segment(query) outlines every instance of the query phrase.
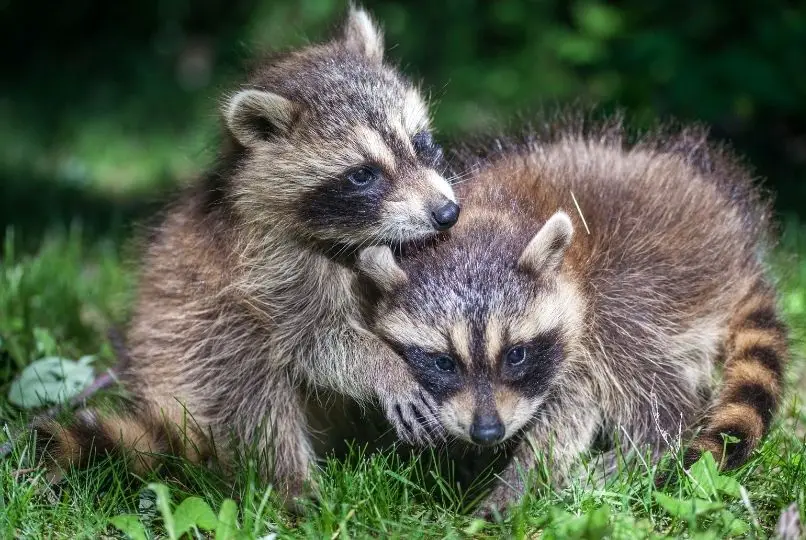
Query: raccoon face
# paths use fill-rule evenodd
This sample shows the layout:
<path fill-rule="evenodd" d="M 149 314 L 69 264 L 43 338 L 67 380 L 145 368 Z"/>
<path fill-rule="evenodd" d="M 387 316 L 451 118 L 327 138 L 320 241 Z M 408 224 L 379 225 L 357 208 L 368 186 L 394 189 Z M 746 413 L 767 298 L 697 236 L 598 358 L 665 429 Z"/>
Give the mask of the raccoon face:
<path fill-rule="evenodd" d="M 406 361 L 416 379 L 440 404 L 439 416 L 446 430 L 459 438 L 478 445 L 492 445 L 500 443 L 517 433 L 534 418 L 557 376 L 576 349 L 581 327 L 583 307 L 582 295 L 559 273 L 564 253 L 571 240 L 572 229 L 569 217 L 561 212 L 551 218 L 524 248 L 516 242 L 509 243 L 464 224 L 461 233 L 403 260 L 399 267 L 389 248 L 371 248 L 361 252 L 359 268 L 381 291 L 382 298 L 374 314 L 374 331 L 394 348 Z"/>
<path fill-rule="evenodd" d="M 444 168 L 441 149 L 434 140 L 429 121 L 427 107 L 417 88 L 382 62 L 383 45 L 381 34 L 364 11 L 352 9 L 342 34 L 329 43 L 313 46 L 285 55 L 262 67 L 253 77 L 253 86 L 236 93 L 224 107 L 224 122 L 240 156 L 232 188 L 234 198 L 245 218 L 254 223 L 268 215 L 274 220 L 266 226 L 280 226 L 305 238 L 348 246 L 391 244 L 422 238 L 455 225 L 460 208 L 450 185 L 440 173 Z"/>

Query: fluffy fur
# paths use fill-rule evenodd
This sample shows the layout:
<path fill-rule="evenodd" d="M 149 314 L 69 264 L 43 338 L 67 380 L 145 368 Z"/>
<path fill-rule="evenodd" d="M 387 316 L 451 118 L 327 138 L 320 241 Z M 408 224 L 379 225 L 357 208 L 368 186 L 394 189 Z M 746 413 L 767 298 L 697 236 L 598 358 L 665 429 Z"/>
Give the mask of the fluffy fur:
<path fill-rule="evenodd" d="M 406 358 L 412 373 L 437 402 L 440 421 L 454 438 L 478 445 L 504 445 L 512 457 L 483 508 L 505 507 L 522 494 L 525 479 L 540 454 L 551 455 L 554 479 L 561 484 L 580 454 L 591 449 L 600 434 L 616 434 L 661 453 L 672 437 L 702 425 L 686 456 L 687 465 L 708 449 L 725 468 L 741 465 L 767 431 L 779 401 L 788 352 L 787 330 L 776 309 L 776 294 L 763 265 L 769 238 L 770 213 L 745 169 L 725 151 L 707 144 L 704 132 L 696 129 L 665 130 L 630 143 L 619 121 L 591 130 L 583 122 L 560 121 L 522 143 L 494 142 L 484 147 L 499 149 L 489 154 L 463 152 L 457 165 L 474 173 L 456 189 L 463 205 L 463 220 L 442 239 L 405 250 L 398 265 L 385 248 L 369 248 L 361 257 L 364 274 L 380 285 L 381 298 L 374 310 L 374 330 Z M 723 367 L 721 385 L 713 381 L 717 366 Z M 722 434 L 738 439 L 725 444 Z"/>
<path fill-rule="evenodd" d="M 453 225 L 459 213 L 451 187 L 438 170 L 442 166 L 441 151 L 431 137 L 426 105 L 416 87 L 382 61 L 382 34 L 365 12 L 353 8 L 341 33 L 331 41 L 276 56 L 259 63 L 247 82 L 223 103 L 224 142 L 219 165 L 169 209 L 161 226 L 154 232 L 144 260 L 136 309 L 127 336 L 130 359 L 120 379 L 132 396 L 130 409 L 110 415 L 85 410 L 67 427 L 43 421 L 38 427 L 47 452 L 59 468 L 83 464 L 92 452 L 122 449 L 140 466 L 152 466 L 151 452 L 171 452 L 201 462 L 215 454 L 227 466 L 236 450 L 250 445 L 260 451 L 264 476 L 289 498 L 300 494 L 309 478 L 314 456 L 305 405 L 322 389 L 363 402 L 377 398 L 404 439 L 425 440 L 431 435 L 416 422 L 412 405 L 422 410 L 425 396 L 399 357 L 365 328 L 360 311 L 361 292 L 355 288 L 354 254 L 361 246 L 399 243 L 423 238 Z"/>

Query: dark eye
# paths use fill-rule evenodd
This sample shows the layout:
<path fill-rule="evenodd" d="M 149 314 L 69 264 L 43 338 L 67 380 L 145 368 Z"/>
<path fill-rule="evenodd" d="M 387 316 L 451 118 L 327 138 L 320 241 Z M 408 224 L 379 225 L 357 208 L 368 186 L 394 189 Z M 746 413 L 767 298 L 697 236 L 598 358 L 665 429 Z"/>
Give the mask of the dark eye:
<path fill-rule="evenodd" d="M 515 346 L 510 349 L 506 354 L 506 361 L 511 365 L 515 366 L 520 364 L 524 362 L 527 356 L 527 352 L 525 347 L 521 346 Z"/>
<path fill-rule="evenodd" d="M 435 143 L 431 133 L 426 131 L 421 131 L 412 138 L 412 144 L 416 153 L 419 158 L 429 165 L 434 165 L 442 159 L 442 150 L 440 146 Z"/>
<path fill-rule="evenodd" d="M 380 171 L 376 168 L 371 166 L 361 166 L 348 172 L 346 176 L 349 181 L 354 185 L 358 187 L 368 187 L 379 179 L 381 175 Z"/>
<path fill-rule="evenodd" d="M 434 358 L 435 365 L 440 371 L 449 372 L 454 372 L 456 368 L 455 362 L 451 356 L 447 355 L 439 355 Z"/>

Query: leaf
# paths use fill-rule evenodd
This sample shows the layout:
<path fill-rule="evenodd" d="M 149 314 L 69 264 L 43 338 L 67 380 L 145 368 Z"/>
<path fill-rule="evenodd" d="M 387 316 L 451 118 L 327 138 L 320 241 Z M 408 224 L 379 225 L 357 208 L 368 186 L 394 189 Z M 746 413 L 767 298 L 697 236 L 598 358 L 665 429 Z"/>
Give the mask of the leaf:
<path fill-rule="evenodd" d="M 612 532 L 610 507 L 605 504 L 588 515 L 585 538 L 598 539 L 603 538 L 607 536 Z"/>
<path fill-rule="evenodd" d="M 170 506 L 170 494 L 169 489 L 165 485 L 157 483 L 149 483 L 146 487 L 155 493 L 157 497 L 156 503 L 162 516 L 165 530 L 170 540 L 179 540 L 176 532 L 174 518 Z"/>
<path fill-rule="evenodd" d="M 578 516 L 557 508 L 552 508 L 550 524 L 547 529 L 547 538 L 573 538 L 600 539 L 610 536 L 613 528 L 611 524 L 611 510 L 609 506 L 605 505 L 588 513 Z"/>
<path fill-rule="evenodd" d="M 734 514 L 727 510 L 723 510 L 721 514 L 723 525 L 723 531 L 726 535 L 733 536 L 741 536 L 748 532 L 750 528 L 749 524 L 735 516 Z"/>
<path fill-rule="evenodd" d="M 704 453 L 691 467 L 689 473 L 696 483 L 694 488 L 699 490 L 702 496 L 710 497 L 714 497 L 720 492 L 735 498 L 740 497 L 740 483 L 733 478 L 720 474 L 715 459 L 710 451 Z"/>
<path fill-rule="evenodd" d="M 140 521 L 137 515 L 126 514 L 112 517 L 109 521 L 112 525 L 134 540 L 147 540 L 146 532 L 144 527 Z"/>
<path fill-rule="evenodd" d="M 237 520 L 237 516 L 238 510 L 235 502 L 231 499 L 225 499 L 222 503 L 218 517 L 218 521 L 215 532 L 215 540 L 230 540 L 236 538 L 239 528 Z"/>
<path fill-rule="evenodd" d="M 694 498 L 686 500 L 671 497 L 662 493 L 654 493 L 655 498 L 658 503 L 666 512 L 675 517 L 687 520 L 693 517 L 699 516 L 723 508 L 723 504 L 718 502 L 712 502 L 707 500 Z"/>
<path fill-rule="evenodd" d="M 487 520 L 478 519 L 474 519 L 463 531 L 464 534 L 468 536 L 472 536 L 480 532 L 487 524 Z"/>
<path fill-rule="evenodd" d="M 91 383 L 94 377 L 94 373 L 91 364 L 93 357 L 83 357 L 78 361 L 55 357 L 46 357 L 32 363 L 25 368 L 11 386 L 8 398 L 11 403 L 23 408 L 35 408 L 50 404 L 55 404 L 65 402 L 71 397 L 78 394 Z"/>
<path fill-rule="evenodd" d="M 195 496 L 187 497 L 174 511 L 174 526 L 177 537 L 180 537 L 187 532 L 191 531 L 194 527 L 209 531 L 214 530 L 218 524 L 218 520 L 208 504 L 202 498 Z"/>

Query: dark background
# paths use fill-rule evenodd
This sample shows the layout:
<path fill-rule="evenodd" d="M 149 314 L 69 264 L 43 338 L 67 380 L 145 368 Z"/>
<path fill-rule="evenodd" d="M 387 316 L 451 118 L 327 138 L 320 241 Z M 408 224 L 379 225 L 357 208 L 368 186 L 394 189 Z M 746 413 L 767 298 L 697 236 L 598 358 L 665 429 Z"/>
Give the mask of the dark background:
<path fill-rule="evenodd" d="M 606 108 L 626 107 L 634 124 L 645 125 L 657 117 L 708 123 L 715 138 L 730 140 L 778 195 L 779 210 L 804 215 L 806 159 L 806 7 L 802 2 L 633 0 L 614 3 L 595 1 L 419 1 L 365 3 L 386 30 L 387 56 L 431 90 L 437 126 L 442 139 L 502 126 L 538 108 L 572 101 L 599 102 Z M 217 99 L 239 77 L 251 51 L 294 46 L 322 39 L 342 17 L 347 3 L 333 0 L 273 1 L 178 0 L 29 2 L 0 0 L 0 215 L 0 231 L 11 225 L 28 234 L 80 217 L 88 230 L 109 233 L 139 214 L 146 214 L 157 193 L 179 181 L 190 178 L 208 163 L 215 147 Z"/>

